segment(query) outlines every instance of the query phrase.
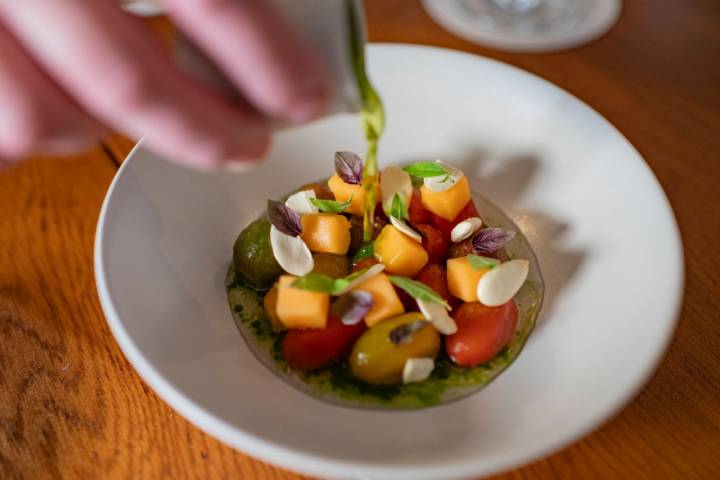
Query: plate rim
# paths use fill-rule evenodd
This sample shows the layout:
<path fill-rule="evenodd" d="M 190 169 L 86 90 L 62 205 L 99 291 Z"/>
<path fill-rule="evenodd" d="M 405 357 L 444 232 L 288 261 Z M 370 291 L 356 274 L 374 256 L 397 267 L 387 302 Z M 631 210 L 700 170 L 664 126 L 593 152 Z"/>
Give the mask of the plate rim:
<path fill-rule="evenodd" d="M 381 476 L 385 478 L 412 478 L 416 479 L 457 478 L 475 475 L 487 475 L 523 465 L 556 452 L 584 437 L 613 418 L 636 397 L 647 384 L 664 357 L 678 325 L 684 297 L 686 271 L 683 245 L 676 217 L 665 191 L 647 162 L 632 144 L 612 123 L 582 100 L 556 85 L 521 68 L 480 55 L 441 47 L 398 43 L 374 43 L 368 46 L 368 51 L 398 49 L 407 51 L 430 52 L 488 62 L 499 68 L 508 69 L 519 75 L 530 76 L 547 87 L 561 91 L 581 104 L 603 120 L 638 158 L 661 195 L 662 204 L 674 227 L 677 278 L 672 312 L 668 312 L 668 326 L 652 357 L 647 359 L 644 368 L 640 370 L 636 384 L 579 425 L 553 441 L 525 449 L 522 453 L 512 452 L 486 460 L 475 461 L 471 456 L 460 462 L 437 463 L 430 461 L 424 464 L 406 465 L 387 463 L 346 461 L 285 446 L 248 433 L 226 422 L 190 399 L 165 379 L 132 341 L 113 303 L 105 274 L 105 251 L 103 247 L 108 210 L 123 174 L 142 152 L 143 138 L 138 142 L 129 153 L 113 179 L 103 201 L 98 220 L 94 244 L 94 264 L 96 287 L 102 311 L 118 346 L 137 373 L 162 400 L 196 427 L 231 447 L 263 461 L 295 471 L 318 476 Z"/>

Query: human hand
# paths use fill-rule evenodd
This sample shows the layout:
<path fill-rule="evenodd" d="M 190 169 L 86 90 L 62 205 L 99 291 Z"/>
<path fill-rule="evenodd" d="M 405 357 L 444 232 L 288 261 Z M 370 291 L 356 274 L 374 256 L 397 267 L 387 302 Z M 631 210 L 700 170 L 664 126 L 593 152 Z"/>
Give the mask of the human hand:
<path fill-rule="evenodd" d="M 123 12 L 113 0 L 25 0 L 0 2 L 0 164 L 16 161 L 34 152 L 67 153 L 95 144 L 107 129 L 117 130 L 137 138 L 144 136 L 148 147 L 170 159 L 204 170 L 229 165 L 242 168 L 251 164 L 264 154 L 269 144 L 268 118 L 299 122 L 318 116 L 330 98 L 330 85 L 323 63 L 292 25 L 263 0 L 165 0 L 163 4 L 176 25 L 210 58 L 236 86 L 247 102 L 233 102 L 178 70 L 139 20 Z"/>

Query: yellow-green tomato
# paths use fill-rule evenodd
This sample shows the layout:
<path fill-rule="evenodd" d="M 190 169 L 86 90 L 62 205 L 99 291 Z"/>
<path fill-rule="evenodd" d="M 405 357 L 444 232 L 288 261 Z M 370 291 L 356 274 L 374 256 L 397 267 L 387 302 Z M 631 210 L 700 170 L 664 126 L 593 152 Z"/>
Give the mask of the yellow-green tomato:
<path fill-rule="evenodd" d="M 402 382 L 402 374 L 405 363 L 408 358 L 418 357 L 433 358 L 437 355 L 440 347 L 440 336 L 434 327 L 428 323 L 421 329 L 413 333 L 408 342 L 397 345 L 390 340 L 390 332 L 400 326 L 424 319 L 422 315 L 416 312 L 402 315 L 397 317 L 382 321 L 365 332 L 355 344 L 350 359 L 351 372 L 355 377 L 372 384 L 394 384 Z"/>

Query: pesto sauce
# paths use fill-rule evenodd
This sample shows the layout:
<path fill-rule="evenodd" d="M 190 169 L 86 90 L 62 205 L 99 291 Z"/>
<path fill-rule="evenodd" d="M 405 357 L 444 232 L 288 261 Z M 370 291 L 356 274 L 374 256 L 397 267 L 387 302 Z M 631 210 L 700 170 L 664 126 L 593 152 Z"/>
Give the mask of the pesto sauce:
<path fill-rule="evenodd" d="M 286 332 L 275 332 L 262 306 L 262 294 L 245 285 L 243 279 L 231 268 L 226 282 L 230 307 L 237 325 L 253 353 L 271 370 L 296 388 L 328 402 L 349 406 L 397 409 L 412 409 L 429 407 L 464 397 L 484 387 L 513 362 L 520 352 L 534 326 L 534 321 L 541 303 L 537 297 L 538 292 L 532 282 L 526 282 L 523 289 L 532 302 L 520 309 L 521 314 L 515 334 L 509 345 L 489 362 L 475 367 L 461 367 L 453 364 L 442 348 L 436 360 L 436 365 L 430 377 L 425 381 L 406 385 L 372 385 L 353 377 L 346 359 L 326 368 L 308 372 L 295 371 L 288 366 L 282 355 L 282 345 Z"/>

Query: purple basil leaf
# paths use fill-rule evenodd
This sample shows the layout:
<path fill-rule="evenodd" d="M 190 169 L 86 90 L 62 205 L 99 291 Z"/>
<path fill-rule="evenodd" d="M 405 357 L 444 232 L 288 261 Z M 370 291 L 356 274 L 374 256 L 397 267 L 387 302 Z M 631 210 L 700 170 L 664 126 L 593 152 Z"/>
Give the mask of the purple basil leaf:
<path fill-rule="evenodd" d="M 487 228 L 479 230 L 473 237 L 472 240 L 473 251 L 483 254 L 488 254 L 493 253 L 504 247 L 504 245 L 515 237 L 516 233 L 512 231 L 505 230 L 501 228 Z"/>
<path fill-rule="evenodd" d="M 422 329 L 428 322 L 424 320 L 417 320 L 394 328 L 390 333 L 390 341 L 396 345 L 400 345 L 409 342 L 412 338 L 413 334 Z"/>
<path fill-rule="evenodd" d="M 302 231 L 300 216 L 294 211 L 280 202 L 272 200 L 268 200 L 267 205 L 268 216 L 271 223 L 274 226 L 282 233 L 293 236 L 298 236 Z"/>
<path fill-rule="evenodd" d="M 345 325 L 355 325 L 364 319 L 365 316 L 372 307 L 374 302 L 372 295 L 368 292 L 360 290 L 356 290 L 341 296 L 332 306 L 332 314 L 340 319 L 341 323 Z"/>
<path fill-rule="evenodd" d="M 339 177 L 345 182 L 351 184 L 360 184 L 362 180 L 363 162 L 359 156 L 351 152 L 345 151 L 335 153 L 334 161 L 335 165 L 335 170 Z"/>

